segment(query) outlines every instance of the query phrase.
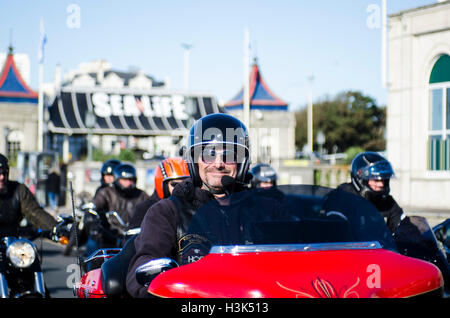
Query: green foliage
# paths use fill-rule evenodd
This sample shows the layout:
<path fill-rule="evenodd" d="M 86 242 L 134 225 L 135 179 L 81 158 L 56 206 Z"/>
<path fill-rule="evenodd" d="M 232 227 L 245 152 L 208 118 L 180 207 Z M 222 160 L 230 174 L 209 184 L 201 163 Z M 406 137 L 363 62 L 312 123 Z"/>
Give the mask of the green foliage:
<path fill-rule="evenodd" d="M 365 150 L 380 151 L 385 149 L 385 141 L 384 136 L 386 120 L 386 108 L 377 106 L 375 100 L 356 91 L 347 91 L 339 94 L 333 98 L 326 97 L 314 103 L 313 110 L 314 142 L 316 142 L 317 131 L 321 130 L 325 135 L 325 143 L 322 148 L 329 153 L 338 152 L 342 152 L 351 147 L 358 147 Z M 297 126 L 296 129 L 296 145 L 300 150 L 307 141 L 307 108 L 296 113 Z M 314 149 L 319 149 L 315 143 Z"/>
<path fill-rule="evenodd" d="M 137 158 L 137 156 L 135 152 L 133 150 L 125 148 L 121 150 L 119 156 L 119 160 L 129 162 L 136 162 Z"/>
<path fill-rule="evenodd" d="M 103 162 L 109 159 L 118 159 L 122 161 L 132 162 L 136 162 L 138 156 L 137 155 L 134 150 L 128 149 L 122 149 L 117 157 L 117 155 L 106 154 L 104 153 L 99 149 L 95 149 L 94 148 L 92 156 L 94 162 L 95 161 Z"/>
<path fill-rule="evenodd" d="M 103 153 L 100 149 L 94 148 L 92 152 L 92 160 L 94 161 L 98 161 L 103 162 L 110 158 L 109 157 L 108 155 Z"/>
<path fill-rule="evenodd" d="M 346 160 L 345 161 L 346 164 L 350 164 L 354 158 L 354 157 L 360 153 L 365 151 L 363 148 L 359 147 L 349 147 L 345 152 L 345 153 L 347 156 Z"/>

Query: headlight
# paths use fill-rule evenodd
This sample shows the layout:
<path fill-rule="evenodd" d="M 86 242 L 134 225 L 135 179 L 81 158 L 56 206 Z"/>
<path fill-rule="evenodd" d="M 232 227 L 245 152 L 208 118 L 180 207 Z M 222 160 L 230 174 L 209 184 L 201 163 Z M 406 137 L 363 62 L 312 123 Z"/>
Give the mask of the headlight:
<path fill-rule="evenodd" d="M 35 249 L 31 242 L 23 239 L 18 239 L 9 245 L 7 249 L 7 256 L 13 265 L 20 268 L 25 268 L 30 266 L 35 261 L 36 255 Z"/>

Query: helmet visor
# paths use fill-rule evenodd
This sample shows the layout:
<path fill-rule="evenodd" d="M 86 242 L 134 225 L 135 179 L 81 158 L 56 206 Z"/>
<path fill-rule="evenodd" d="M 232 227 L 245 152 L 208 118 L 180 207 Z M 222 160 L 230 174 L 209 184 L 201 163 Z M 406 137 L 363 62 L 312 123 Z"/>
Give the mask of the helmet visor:
<path fill-rule="evenodd" d="M 374 179 L 379 180 L 383 180 L 392 178 L 394 176 L 394 172 L 391 165 L 388 161 L 380 161 L 369 165 L 361 169 L 359 174 L 362 179 L 367 180 Z"/>

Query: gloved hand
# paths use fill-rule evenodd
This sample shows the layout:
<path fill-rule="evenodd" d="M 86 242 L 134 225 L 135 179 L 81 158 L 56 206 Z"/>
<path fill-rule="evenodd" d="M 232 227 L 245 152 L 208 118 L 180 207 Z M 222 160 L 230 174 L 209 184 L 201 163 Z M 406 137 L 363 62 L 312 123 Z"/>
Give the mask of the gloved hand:
<path fill-rule="evenodd" d="M 58 242 L 64 245 L 66 245 L 68 242 L 70 235 L 70 226 L 73 221 L 71 217 L 62 217 L 58 216 L 57 219 L 58 223 L 56 224 L 52 230 L 51 237 L 52 241 Z"/>

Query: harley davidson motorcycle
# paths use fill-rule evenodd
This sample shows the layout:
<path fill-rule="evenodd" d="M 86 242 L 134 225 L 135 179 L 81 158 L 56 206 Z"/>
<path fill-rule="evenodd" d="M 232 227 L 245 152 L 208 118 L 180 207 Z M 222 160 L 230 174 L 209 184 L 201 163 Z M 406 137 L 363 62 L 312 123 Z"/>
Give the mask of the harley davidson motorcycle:
<path fill-rule="evenodd" d="M 402 225 L 400 234 L 394 235 L 389 231 L 381 215 L 372 204 L 358 196 L 338 190 L 314 186 L 282 186 L 268 190 L 254 189 L 230 195 L 220 200 L 213 200 L 201 207 L 194 216 L 186 233 L 179 242 L 179 254 L 176 260 L 165 258 L 152 260 L 136 269 L 136 279 L 155 297 L 258 298 L 346 298 L 443 296 L 444 278 L 448 273 L 441 263 L 438 249 L 427 251 L 423 257 L 416 251 L 423 251 L 422 246 L 430 246 L 434 238 L 432 231 L 425 231 L 426 223 L 422 223 L 423 229 L 413 233 L 410 224 Z M 104 250 L 96 256 L 102 256 L 101 263 L 83 275 L 80 282 L 74 286 L 75 295 L 81 298 L 127 297 L 124 285 L 129 261 L 134 253 L 132 239 L 121 250 L 110 251 Z M 404 232 L 416 235 L 410 242 L 406 242 Z M 423 234 L 430 235 L 430 237 L 422 239 Z"/>
<path fill-rule="evenodd" d="M 63 244 L 67 244 L 67 237 L 62 236 L 58 237 L 51 231 L 44 231 L 28 226 L 18 230 L 19 236 L 6 236 L 0 238 L 0 298 L 48 298 L 50 295 L 46 287 L 41 267 L 41 259 L 36 246 L 32 241 L 38 237 L 45 238 L 50 238 Z M 59 227 L 65 226 L 71 222 L 71 217 L 59 217 Z M 26 233 L 26 238 L 20 235 Z"/>

